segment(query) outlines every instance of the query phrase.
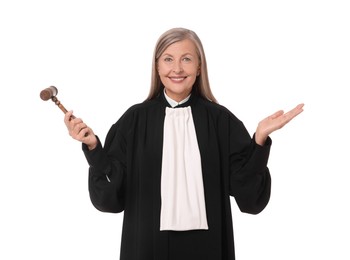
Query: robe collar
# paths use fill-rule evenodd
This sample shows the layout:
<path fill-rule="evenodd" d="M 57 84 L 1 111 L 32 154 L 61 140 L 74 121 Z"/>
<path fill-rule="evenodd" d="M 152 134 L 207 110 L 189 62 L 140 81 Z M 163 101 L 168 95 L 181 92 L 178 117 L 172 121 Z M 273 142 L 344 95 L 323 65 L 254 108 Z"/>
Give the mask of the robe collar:
<path fill-rule="evenodd" d="M 182 101 L 178 102 L 170 98 L 166 93 L 165 89 L 164 88 L 163 93 L 168 103 L 170 104 L 172 108 L 174 108 L 182 104 L 187 102 L 189 99 L 191 95 L 191 94 L 184 99 Z"/>
<path fill-rule="evenodd" d="M 195 91 L 192 91 L 187 101 L 184 102 L 174 107 L 173 108 L 185 107 L 194 105 L 198 97 Z M 166 107 L 172 107 L 165 96 L 164 90 L 162 91 L 161 91 L 158 97 L 158 100 L 163 103 Z"/>

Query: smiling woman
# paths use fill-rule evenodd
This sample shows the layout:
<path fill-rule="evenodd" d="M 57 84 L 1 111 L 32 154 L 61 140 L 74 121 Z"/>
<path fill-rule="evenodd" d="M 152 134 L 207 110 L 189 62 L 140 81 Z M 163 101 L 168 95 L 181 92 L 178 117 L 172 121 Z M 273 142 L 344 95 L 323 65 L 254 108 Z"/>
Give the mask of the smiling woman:
<path fill-rule="evenodd" d="M 196 78 L 191 87 L 191 89 L 195 91 L 202 97 L 211 101 L 216 102 L 215 98 L 211 91 L 208 76 L 206 59 L 204 50 L 201 41 L 195 32 L 182 28 L 173 28 L 164 33 L 159 38 L 154 51 L 152 67 L 152 77 L 150 91 L 147 100 L 150 100 L 158 96 L 165 87 L 164 81 L 162 83 L 159 67 L 163 62 L 170 65 L 163 68 L 168 68 L 168 74 L 171 69 L 175 70 L 180 68 L 169 67 L 175 62 L 173 57 L 167 57 L 166 54 L 170 55 L 172 54 L 166 52 L 174 51 L 173 55 L 179 56 L 184 55 L 182 62 L 176 65 L 183 69 L 180 65 L 184 65 L 192 64 L 192 69 L 196 69 Z M 163 55 L 166 60 L 161 61 Z M 187 49 L 180 49 L 181 46 Z"/>
<path fill-rule="evenodd" d="M 165 32 L 159 39 L 154 50 L 151 87 L 148 98 L 144 102 L 131 106 L 110 129 L 103 146 L 91 128 L 84 123 L 82 119 L 72 117 L 72 111 L 66 113 L 64 121 L 72 137 L 83 143 L 83 150 L 89 165 L 89 190 L 92 203 L 99 211 L 116 213 L 124 211 L 124 217 L 120 260 L 140 260 L 144 259 L 167 260 L 185 260 L 202 259 L 231 260 L 235 259 L 230 197 L 234 197 L 241 211 L 252 214 L 259 214 L 269 202 L 271 185 L 271 177 L 267 165 L 271 144 L 270 134 L 283 126 L 303 111 L 303 103 L 288 112 L 278 111 L 259 122 L 255 134 L 251 137 L 242 122 L 224 106 L 218 104 L 211 91 L 209 83 L 205 56 L 201 41 L 193 31 L 182 28 L 175 28 Z"/>
<path fill-rule="evenodd" d="M 200 63 L 195 44 L 191 40 L 187 39 L 182 41 L 174 43 L 168 47 L 160 57 L 157 62 L 158 66 L 158 71 L 160 79 L 165 88 L 165 92 L 169 97 L 178 102 L 186 98 L 191 93 L 192 89 L 197 77 L 200 73 Z"/>

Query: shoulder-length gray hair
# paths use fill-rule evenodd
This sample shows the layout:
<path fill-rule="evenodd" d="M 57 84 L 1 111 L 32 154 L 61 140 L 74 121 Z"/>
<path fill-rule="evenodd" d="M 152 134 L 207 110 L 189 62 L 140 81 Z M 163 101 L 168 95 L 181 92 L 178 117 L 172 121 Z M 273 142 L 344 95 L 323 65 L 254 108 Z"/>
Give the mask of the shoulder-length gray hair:
<path fill-rule="evenodd" d="M 174 43 L 187 39 L 191 40 L 195 44 L 198 57 L 199 58 L 200 72 L 199 76 L 197 76 L 196 80 L 193 86 L 192 92 L 196 93 L 203 98 L 211 101 L 217 103 L 217 101 L 213 95 L 210 86 L 208 76 L 207 65 L 204 50 L 201 42 L 199 38 L 196 33 L 188 29 L 182 28 L 174 28 L 167 31 L 160 36 L 156 44 L 154 51 L 152 65 L 151 85 L 149 94 L 146 100 L 150 100 L 153 99 L 159 95 L 163 89 L 163 88 L 158 72 L 157 67 L 158 59 L 169 46 Z"/>

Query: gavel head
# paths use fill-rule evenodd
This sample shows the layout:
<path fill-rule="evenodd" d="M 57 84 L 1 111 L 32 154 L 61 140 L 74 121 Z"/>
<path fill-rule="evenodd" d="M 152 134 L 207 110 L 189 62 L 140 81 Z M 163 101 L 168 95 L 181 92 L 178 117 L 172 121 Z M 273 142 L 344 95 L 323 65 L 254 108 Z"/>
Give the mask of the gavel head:
<path fill-rule="evenodd" d="M 45 89 L 40 92 L 40 98 L 45 101 L 46 101 L 57 95 L 58 91 L 56 87 L 52 86 L 49 86 L 51 87 Z"/>

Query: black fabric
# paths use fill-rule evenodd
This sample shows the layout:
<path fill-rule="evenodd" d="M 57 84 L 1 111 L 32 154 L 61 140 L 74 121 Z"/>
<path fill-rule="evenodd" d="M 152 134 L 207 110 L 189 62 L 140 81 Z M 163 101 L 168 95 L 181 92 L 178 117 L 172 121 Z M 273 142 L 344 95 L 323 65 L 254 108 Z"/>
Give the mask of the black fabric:
<path fill-rule="evenodd" d="M 178 107 L 191 106 L 201 157 L 206 207 L 209 230 L 177 231 L 160 231 L 160 214 L 161 202 L 160 189 L 163 137 L 163 127 L 165 115 L 165 107 L 169 105 L 162 93 L 158 98 L 132 106 L 123 115 L 109 130 L 103 148 L 101 143 L 93 150 L 89 152 L 84 144 L 83 149 L 89 165 L 89 190 L 92 203 L 99 210 L 105 212 L 124 212 L 124 216 L 120 260 L 235 260 L 233 231 L 230 200 L 230 196 L 234 197 L 241 211 L 257 215 L 264 209 L 270 199 L 271 179 L 267 165 L 271 144 L 269 137 L 264 146 L 257 145 L 240 120 L 224 107 L 201 98 L 193 94 L 188 101 Z"/>

